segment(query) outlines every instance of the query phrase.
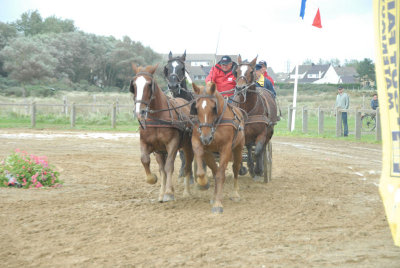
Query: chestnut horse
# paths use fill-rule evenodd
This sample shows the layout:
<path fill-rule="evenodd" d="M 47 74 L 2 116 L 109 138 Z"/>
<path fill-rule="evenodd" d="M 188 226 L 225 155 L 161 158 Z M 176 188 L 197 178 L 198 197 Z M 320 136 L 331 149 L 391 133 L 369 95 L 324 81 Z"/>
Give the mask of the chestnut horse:
<path fill-rule="evenodd" d="M 215 178 L 212 213 L 223 213 L 223 207 L 222 203 L 223 195 L 223 186 L 225 179 L 225 171 L 229 161 L 233 158 L 234 187 L 233 198 L 237 200 L 240 199 L 238 183 L 238 175 L 241 164 L 243 147 L 245 142 L 243 128 L 244 130 L 244 120 L 242 112 L 236 107 L 230 105 L 216 89 L 216 84 L 210 82 L 204 87 L 199 87 L 193 83 L 193 89 L 197 96 L 195 96 L 196 102 L 192 104 L 191 113 L 197 115 L 198 122 L 195 123 L 192 134 L 192 145 L 197 164 L 197 182 L 201 188 L 206 189 L 210 186 L 205 174 L 202 162 L 203 158 L 206 163 L 211 169 Z M 219 165 L 217 166 L 213 153 L 219 152 Z"/>
<path fill-rule="evenodd" d="M 248 158 L 247 163 L 250 174 L 254 180 L 261 181 L 262 174 L 267 171 L 263 169 L 264 160 L 266 147 L 273 135 L 274 131 L 274 126 L 278 120 L 277 113 L 277 108 L 275 100 L 271 93 L 266 88 L 256 87 L 255 74 L 254 73 L 257 57 L 250 62 L 251 63 L 243 62 L 240 55 L 238 57 L 238 66 L 235 72 L 236 82 L 235 96 L 234 101 L 238 107 L 244 110 L 247 114 L 248 118 L 245 123 L 245 143 L 248 153 Z M 252 146 L 255 146 L 255 154 L 256 164 L 255 169 L 252 153 Z"/>
<path fill-rule="evenodd" d="M 140 138 L 141 160 L 147 176 L 146 182 L 154 185 L 157 181 L 157 176 L 150 171 L 150 155 L 153 151 L 159 165 L 159 169 L 162 179 L 160 191 L 158 199 L 161 203 L 174 200 L 174 189 L 172 181 L 172 176 L 174 168 L 174 162 L 179 148 L 183 148 L 186 162 L 185 169 L 184 192 L 184 196 L 189 196 L 189 180 L 191 172 L 191 166 L 193 158 L 193 153 L 190 141 L 190 131 L 188 131 L 188 121 L 190 109 L 186 100 L 180 98 L 172 99 L 168 98 L 159 88 L 153 76 L 158 66 L 137 67 L 134 63 L 131 65 L 136 76 L 131 80 L 130 89 L 134 97 L 135 105 L 135 110 L 140 126 Z"/>

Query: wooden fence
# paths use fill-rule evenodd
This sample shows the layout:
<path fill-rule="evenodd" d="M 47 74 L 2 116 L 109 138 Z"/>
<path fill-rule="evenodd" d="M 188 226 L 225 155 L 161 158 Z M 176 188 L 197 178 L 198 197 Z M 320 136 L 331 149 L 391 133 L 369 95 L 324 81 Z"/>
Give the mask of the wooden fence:
<path fill-rule="evenodd" d="M 107 104 L 78 104 L 72 103 L 68 105 L 65 100 L 63 104 L 46 104 L 33 102 L 29 103 L 0 103 L 0 107 L 5 106 L 17 106 L 25 107 L 27 115 L 29 112 L 31 119 L 31 127 L 36 127 L 36 119 L 38 107 L 61 107 L 61 113 L 66 115 L 70 117 L 70 126 L 75 128 L 76 123 L 77 107 L 85 107 L 94 109 L 101 108 L 107 108 L 110 110 L 111 118 L 111 127 L 116 128 L 117 115 L 117 111 L 121 108 L 131 108 L 133 112 L 133 105 L 122 105 L 115 102 L 111 105 Z"/>
<path fill-rule="evenodd" d="M 320 135 L 324 133 L 324 123 L 325 113 L 334 113 L 336 116 L 336 126 L 335 130 L 336 134 L 336 138 L 342 136 L 342 112 L 346 112 L 350 115 L 354 115 L 355 119 L 354 134 L 356 139 L 361 139 L 362 131 L 362 114 L 371 114 L 375 115 L 375 126 L 374 133 L 377 141 L 381 141 L 381 128 L 379 108 L 375 110 L 369 109 L 333 109 L 318 107 L 320 108 L 308 108 L 304 106 L 301 111 L 302 117 L 302 132 L 306 133 L 309 131 L 308 127 L 309 115 L 309 111 L 314 111 L 317 113 L 318 123 L 318 134 Z M 287 127 L 289 131 L 291 131 L 292 119 L 293 110 L 297 109 L 290 106 L 288 107 L 287 122 Z"/>
<path fill-rule="evenodd" d="M 309 116 L 310 112 L 315 112 L 317 115 L 318 125 L 316 130 L 319 135 L 324 134 L 325 128 L 324 124 L 325 118 L 325 114 L 329 113 L 331 115 L 336 113 L 336 125 L 335 130 L 337 138 L 342 135 L 342 130 L 341 113 L 346 112 L 350 115 L 355 116 L 354 135 L 356 139 L 361 139 L 362 131 L 362 119 L 361 121 L 362 114 L 368 113 L 369 114 L 375 114 L 376 122 L 376 127 L 374 131 L 375 132 L 376 140 L 381 141 L 381 129 L 379 113 L 379 107 L 377 110 L 367 109 L 350 109 L 346 110 L 325 108 L 321 107 L 317 108 L 309 108 L 305 106 L 301 108 L 302 126 L 301 128 L 303 133 L 309 133 Z M 80 104 L 72 103 L 68 104 L 65 98 L 62 104 L 46 104 L 33 102 L 29 103 L 0 103 L 0 107 L 5 106 L 20 106 L 25 107 L 25 113 L 30 114 L 31 120 L 31 127 L 36 127 L 36 118 L 38 107 L 60 107 L 60 113 L 70 117 L 70 126 L 75 127 L 76 123 L 77 107 L 86 107 L 94 111 L 99 108 L 104 108 L 110 110 L 111 120 L 111 127 L 116 129 L 117 115 L 120 108 L 129 108 L 132 112 L 134 107 L 133 105 L 122 105 L 117 102 L 111 104 L 99 104 L 95 103 L 91 104 Z M 293 110 L 297 110 L 290 106 L 287 109 L 287 125 L 289 132 L 291 128 L 292 116 Z"/>

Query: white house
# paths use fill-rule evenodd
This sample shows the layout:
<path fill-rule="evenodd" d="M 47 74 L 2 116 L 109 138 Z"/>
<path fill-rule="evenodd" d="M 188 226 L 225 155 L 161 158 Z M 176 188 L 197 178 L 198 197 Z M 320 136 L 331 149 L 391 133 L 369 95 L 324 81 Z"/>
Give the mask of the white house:
<path fill-rule="evenodd" d="M 327 64 L 319 65 L 312 64 L 310 65 L 299 65 L 298 76 L 298 83 L 328 84 L 357 83 L 357 73 L 353 67 L 335 67 L 331 64 Z M 286 82 L 293 83 L 295 78 L 295 67 L 291 73 L 290 73 Z"/>

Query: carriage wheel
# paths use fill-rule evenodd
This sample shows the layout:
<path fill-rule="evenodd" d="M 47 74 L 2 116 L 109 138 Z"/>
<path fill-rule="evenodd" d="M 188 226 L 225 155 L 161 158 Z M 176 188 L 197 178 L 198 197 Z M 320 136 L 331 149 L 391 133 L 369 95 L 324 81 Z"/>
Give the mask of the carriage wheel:
<path fill-rule="evenodd" d="M 373 131 L 375 128 L 376 123 L 375 121 L 375 117 L 373 115 L 369 114 L 365 114 L 362 118 L 362 130 L 365 131 Z"/>
<path fill-rule="evenodd" d="M 267 183 L 271 181 L 272 175 L 272 143 L 273 142 L 269 141 L 266 146 L 266 148 L 264 158 L 264 183 Z"/>

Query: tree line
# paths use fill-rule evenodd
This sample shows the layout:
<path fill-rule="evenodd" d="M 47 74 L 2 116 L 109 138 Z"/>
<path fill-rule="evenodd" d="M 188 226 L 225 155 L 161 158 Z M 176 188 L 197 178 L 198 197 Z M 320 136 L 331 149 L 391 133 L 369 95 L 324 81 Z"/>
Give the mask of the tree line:
<path fill-rule="evenodd" d="M 161 61 L 162 57 L 150 48 L 132 40 L 126 36 L 119 40 L 111 36 L 100 36 L 83 32 L 77 29 L 72 20 L 58 18 L 54 16 L 43 18 L 37 10 L 23 13 L 19 19 L 11 23 L 0 22 L 0 76 L 14 79 L 22 85 L 34 84 L 39 82 L 43 83 L 54 81 L 61 81 L 66 84 L 72 83 L 93 85 L 104 89 L 117 87 L 121 89 L 126 88 L 132 75 L 131 61 L 141 65 L 150 65 Z M 375 82 L 375 69 L 372 60 L 366 59 L 359 62 L 355 60 L 346 61 L 344 65 L 355 67 L 361 77 L 367 77 Z M 341 64 L 337 58 L 329 61 L 320 60 L 319 64 L 330 63 L 337 66 Z M 165 83 L 159 71 L 157 80 L 163 85 Z M 312 63 L 309 59 L 303 64 Z"/>
<path fill-rule="evenodd" d="M 11 23 L 0 22 L 0 76 L 8 77 L 18 81 L 23 84 L 27 84 L 54 79 L 68 81 L 75 83 L 85 82 L 102 87 L 117 87 L 122 88 L 126 86 L 132 76 L 131 61 L 141 65 L 148 65 L 161 61 L 161 56 L 148 47 L 132 40 L 126 36 L 119 40 L 111 36 L 100 36 L 79 31 L 72 20 L 64 20 L 53 16 L 43 19 L 38 11 L 29 11 L 21 15 L 20 19 Z"/>

